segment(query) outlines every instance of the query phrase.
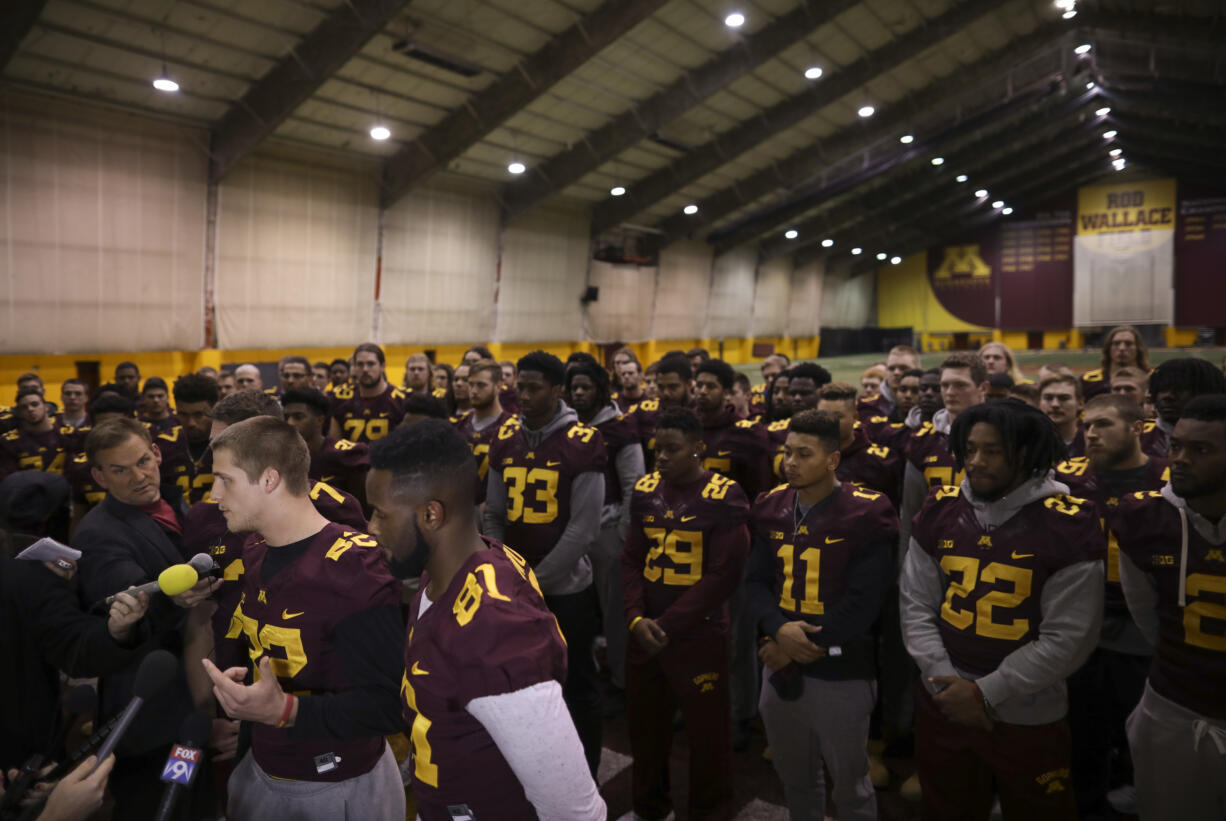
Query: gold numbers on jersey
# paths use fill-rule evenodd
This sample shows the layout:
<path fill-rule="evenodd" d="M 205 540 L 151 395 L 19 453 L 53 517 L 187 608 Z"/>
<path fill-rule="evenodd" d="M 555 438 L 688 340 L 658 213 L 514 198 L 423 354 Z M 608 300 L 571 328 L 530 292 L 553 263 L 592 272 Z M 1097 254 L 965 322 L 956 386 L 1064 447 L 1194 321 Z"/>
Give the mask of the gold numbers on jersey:
<path fill-rule="evenodd" d="M 660 479 L 658 472 L 645 475 L 636 482 L 635 487 L 637 491 L 649 493 L 655 490 L 659 483 Z"/>
<path fill-rule="evenodd" d="M 731 458 L 708 457 L 703 460 L 703 468 L 725 476 L 729 475 L 731 468 Z"/>
<path fill-rule="evenodd" d="M 574 425 L 568 431 L 568 438 L 577 438 L 586 443 L 591 442 L 595 429 L 591 427 L 583 425 Z"/>
<path fill-rule="evenodd" d="M 936 500 L 940 501 L 946 498 L 954 498 L 958 497 L 960 493 L 960 487 L 943 486 L 937 489 L 935 495 Z"/>
<path fill-rule="evenodd" d="M 535 591 L 544 598 L 533 570 L 527 566 L 526 560 L 517 552 L 503 544 L 503 550 L 510 560 L 521 577 L 527 580 Z"/>
<path fill-rule="evenodd" d="M 240 604 L 234 612 L 225 638 L 236 638 L 241 634 L 245 634 L 250 644 L 249 653 L 252 662 L 254 681 L 259 679 L 258 660 L 268 652 L 272 671 L 279 678 L 292 678 L 306 666 L 308 661 L 299 629 L 270 624 L 260 627 L 257 621 L 245 615 Z M 278 647 L 284 651 L 284 659 L 272 655 L 272 650 Z"/>
<path fill-rule="evenodd" d="M 1217 594 L 1222 597 L 1220 601 L 1212 601 L 1201 598 L 1187 604 L 1184 610 L 1185 641 L 1190 645 L 1219 652 L 1226 652 L 1226 576 L 1195 573 L 1187 576 L 1186 583 L 1186 594 L 1189 599 L 1208 593 Z M 1216 623 L 1216 629 L 1209 633 L 1204 630 L 1206 620 Z"/>
<path fill-rule="evenodd" d="M 508 597 L 502 594 L 496 585 L 495 572 L 492 564 L 485 563 L 478 566 L 466 576 L 464 585 L 458 594 L 452 608 L 458 624 L 462 627 L 470 623 L 480 607 L 485 596 L 502 601 L 511 601 Z"/>
<path fill-rule="evenodd" d="M 554 521 L 558 514 L 558 503 L 556 495 L 558 487 L 559 475 L 557 471 L 545 468 L 528 468 L 520 466 L 512 466 L 504 469 L 503 476 L 508 495 L 507 519 L 511 522 L 522 521 L 527 524 L 542 524 Z M 530 489 L 533 498 L 527 500 L 525 496 Z"/>
<path fill-rule="evenodd" d="M 438 788 L 438 766 L 431 761 L 432 751 L 427 736 L 432 722 L 422 714 L 417 705 L 415 692 L 409 680 L 409 673 L 407 670 L 402 678 L 401 695 L 407 705 L 415 713 L 410 733 L 410 740 L 413 748 L 414 768 L 414 776 L 422 782 L 433 787 Z"/>
<path fill-rule="evenodd" d="M 1045 507 L 1070 516 L 1076 515 L 1081 509 L 1079 503 L 1083 501 L 1073 497 L 1062 495 L 1056 495 L 1045 498 L 1044 503 Z"/>
<path fill-rule="evenodd" d="M 179 488 L 185 499 L 189 498 L 193 489 L 199 490 L 203 488 L 211 487 L 213 480 L 213 475 L 210 473 L 203 473 L 193 477 L 186 475 L 178 476 L 175 481 Z M 207 501 L 210 497 L 207 492 L 203 494 L 202 499 Z"/>
<path fill-rule="evenodd" d="M 867 448 L 867 452 L 872 455 L 883 459 L 888 457 L 889 452 L 888 448 L 876 444 L 872 444 Z"/>
<path fill-rule="evenodd" d="M 339 451 L 347 451 L 355 447 L 355 443 L 345 439 L 340 439 L 335 441 L 333 446 Z"/>
<path fill-rule="evenodd" d="M 1017 640 L 1029 631 L 1029 619 L 1017 619 L 1004 623 L 993 621 L 993 608 L 1015 608 L 1023 603 L 1030 595 L 1032 583 L 1032 570 L 996 562 L 989 563 L 980 573 L 980 560 L 959 555 L 948 555 L 941 558 L 941 569 L 947 576 L 958 575 L 958 581 L 949 580 L 945 598 L 941 608 L 941 617 L 958 630 L 968 630 L 974 623 L 976 634 L 984 637 L 1007 640 Z M 954 597 L 969 598 L 981 580 L 990 585 L 999 581 L 1012 583 L 1012 590 L 993 590 L 978 599 L 975 612 L 954 607 Z"/>
<path fill-rule="evenodd" d="M 644 528 L 644 534 L 655 543 L 647 555 L 642 576 L 653 583 L 662 579 L 665 585 L 680 586 L 692 586 L 701 579 L 703 556 L 703 537 L 701 531 L 679 530 L 669 530 L 662 528 Z M 663 555 L 673 563 L 674 567 L 661 567 L 653 564 Z M 684 566 L 688 566 L 688 571 L 679 570 Z"/>
<path fill-rule="evenodd" d="M 346 500 L 342 494 L 330 485 L 321 481 L 317 481 L 313 486 L 309 494 L 309 498 L 313 501 L 318 501 L 321 496 L 325 494 L 329 496 L 339 504 L 344 504 Z"/>
<path fill-rule="evenodd" d="M 803 614 L 820 615 L 824 613 L 824 605 L 820 600 L 820 562 L 821 552 L 820 548 L 810 547 L 800 553 L 799 560 L 804 566 L 805 597 L 798 606 L 793 594 L 796 571 L 794 567 L 794 545 L 784 544 L 777 549 L 777 555 L 781 561 L 784 576 L 780 599 L 780 608 L 792 612 L 799 612 Z"/>
<path fill-rule="evenodd" d="M 858 489 L 852 491 L 852 497 L 864 499 L 871 501 L 875 501 L 881 497 L 880 493 Z"/>
<path fill-rule="evenodd" d="M 728 490 L 733 484 L 733 480 L 718 474 L 713 476 L 703 490 L 701 496 L 705 499 L 721 500 L 725 498 Z"/>
<path fill-rule="evenodd" d="M 344 438 L 356 443 L 363 440 L 372 442 L 388 434 L 391 420 L 384 418 L 375 419 L 347 419 L 343 421 Z"/>
<path fill-rule="evenodd" d="M 952 467 L 932 466 L 924 468 L 923 475 L 929 487 L 940 486 L 960 486 L 965 474 L 964 471 L 960 471 L 955 474 Z"/>
<path fill-rule="evenodd" d="M 490 445 L 487 443 L 477 443 L 472 446 L 472 451 L 478 463 L 479 478 L 483 483 L 486 479 L 488 474 Z"/>

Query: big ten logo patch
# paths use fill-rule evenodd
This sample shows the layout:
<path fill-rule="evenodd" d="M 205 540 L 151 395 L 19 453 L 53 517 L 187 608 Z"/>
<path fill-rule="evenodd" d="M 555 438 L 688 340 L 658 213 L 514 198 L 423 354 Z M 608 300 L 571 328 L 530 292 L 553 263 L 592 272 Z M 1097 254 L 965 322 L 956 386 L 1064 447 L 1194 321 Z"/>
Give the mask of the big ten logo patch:
<path fill-rule="evenodd" d="M 719 674 L 714 672 L 709 673 L 704 673 L 697 676 L 693 677 L 692 681 L 701 693 L 714 692 L 716 684 L 719 678 Z"/>
<path fill-rule="evenodd" d="M 971 245 L 947 246 L 943 262 L 933 275 L 934 280 L 939 283 L 966 282 L 986 282 L 991 277 L 991 268 L 980 255 L 980 246 L 976 244 Z"/>
<path fill-rule="evenodd" d="M 1069 768 L 1062 768 L 1043 773 L 1036 778 L 1036 783 L 1041 787 L 1043 787 L 1046 794 L 1052 794 L 1065 791 L 1068 787 L 1066 782 L 1069 778 L 1070 772 Z"/>

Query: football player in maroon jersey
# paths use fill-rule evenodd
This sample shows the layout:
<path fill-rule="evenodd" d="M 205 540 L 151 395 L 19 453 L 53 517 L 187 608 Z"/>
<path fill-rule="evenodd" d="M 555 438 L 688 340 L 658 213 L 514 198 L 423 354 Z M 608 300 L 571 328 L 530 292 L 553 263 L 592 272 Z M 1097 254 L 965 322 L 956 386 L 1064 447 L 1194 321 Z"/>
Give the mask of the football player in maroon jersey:
<path fill-rule="evenodd" d="M 1085 439 L 1084 430 L 1080 417 L 1083 405 L 1080 389 L 1080 381 L 1074 376 L 1056 375 L 1044 380 L 1039 384 L 1040 400 L 1040 408 L 1052 421 L 1065 445 L 1069 458 L 1079 458 L 1085 456 Z"/>
<path fill-rule="evenodd" d="M 500 365 L 492 360 L 480 360 L 468 368 L 468 390 L 472 411 L 455 422 L 457 429 L 469 444 L 478 467 L 478 484 L 475 501 L 479 504 L 484 504 L 489 464 L 489 454 L 491 445 L 503 424 L 514 417 L 513 413 L 502 408 L 499 398 L 502 370 Z"/>
<path fill-rule="evenodd" d="M 1197 358 L 1188 357 L 1168 360 L 1153 370 L 1149 377 L 1149 393 L 1158 415 L 1156 422 L 1160 437 L 1158 442 L 1151 444 L 1150 453 L 1165 455 L 1168 449 L 1168 441 L 1185 405 L 1193 398 L 1201 395 L 1226 393 L 1226 375 L 1209 361 Z"/>
<path fill-rule="evenodd" d="M 676 351 L 667 354 L 652 366 L 656 369 L 654 385 L 655 397 L 641 402 L 629 411 L 639 430 L 644 453 L 646 470 L 653 471 L 655 418 L 662 409 L 669 407 L 693 407 L 693 371 L 689 360 L 683 353 Z"/>
<path fill-rule="evenodd" d="M 866 748 L 874 695 L 875 642 L 870 628 L 879 615 L 891 575 L 892 553 L 897 537 L 897 519 L 888 500 L 881 494 L 838 482 L 840 423 L 838 417 L 824 411 L 806 411 L 792 417 L 785 446 L 784 467 L 787 483 L 757 497 L 750 514 L 754 540 L 747 576 L 751 612 L 759 632 L 766 637 L 759 654 L 765 665 L 760 705 L 775 768 L 782 781 L 792 819 L 825 818 L 824 766 L 832 775 L 831 798 L 840 819 L 876 819 L 876 805 Z"/>
<path fill-rule="evenodd" d="M 891 416 L 876 414 L 861 419 L 869 439 L 892 449 L 905 460 L 906 447 L 909 443 L 912 433 L 920 427 L 924 421 L 930 421 L 932 415 L 939 406 L 939 370 L 932 381 L 938 401 L 927 413 L 927 419 L 918 408 L 921 388 L 924 372 L 918 369 L 907 369 L 901 375 L 894 391 L 897 403 L 895 414 L 899 421 L 892 421 Z"/>
<path fill-rule="evenodd" d="M 703 467 L 703 426 L 694 412 L 684 408 L 670 408 L 658 415 L 656 432 L 657 472 L 642 477 L 634 487 L 630 504 L 632 516 L 622 555 L 624 614 L 633 637 L 626 658 L 627 702 L 633 769 L 633 809 L 622 821 L 665 818 L 673 808 L 667 777 L 676 709 L 684 716 L 690 756 L 688 810 L 692 818 L 725 819 L 732 818 L 732 745 L 730 719 L 728 601 L 740 585 L 749 545 L 747 497 L 734 481 Z"/>
<path fill-rule="evenodd" d="M 237 818 L 288 817 L 303 819 L 367 818 L 373 821 L 403 821 L 406 800 L 397 764 L 384 737 L 405 727 L 399 701 L 404 627 L 400 612 L 401 584 L 388 573 L 386 559 L 376 539 L 325 519 L 312 504 L 308 447 L 293 427 L 280 420 L 261 415 L 230 426 L 213 439 L 215 484 L 212 493 L 232 532 L 252 531 L 243 551 L 242 591 L 223 642 L 217 646 L 217 664 L 202 660 L 220 707 L 232 718 L 250 723 L 252 745 L 230 777 L 228 815 Z"/>
<path fill-rule="evenodd" d="M 352 495 L 360 501 L 364 501 L 366 473 L 369 469 L 369 448 L 365 444 L 324 436 L 323 430 L 329 406 L 328 398 L 314 389 L 298 389 L 285 392 L 281 398 L 285 420 L 296 429 L 306 442 L 311 453 L 310 478 L 327 483 Z"/>
<path fill-rule="evenodd" d="M 312 367 L 312 377 L 310 382 L 310 386 L 322 392 L 327 388 L 330 383 L 330 371 L 327 363 L 322 361 L 315 363 Z"/>
<path fill-rule="evenodd" d="M 721 360 L 709 359 L 700 365 L 695 378 L 696 407 L 703 424 L 703 440 L 705 444 L 704 468 L 715 471 L 736 481 L 747 494 L 762 492 L 771 486 L 769 442 L 765 427 L 746 419 L 740 419 L 728 399 L 733 387 L 735 373 L 731 366 Z"/>
<path fill-rule="evenodd" d="M 1081 669 L 1068 678 L 1074 788 L 1082 817 L 1108 814 L 1108 790 L 1113 785 L 1132 785 L 1131 768 L 1124 731 L 1125 721 L 1141 697 L 1152 654 L 1152 647 L 1129 616 L 1120 582 L 1118 540 L 1112 520 L 1122 498 L 1136 492 L 1159 489 L 1166 483 L 1167 461 L 1146 455 L 1141 448 L 1141 435 L 1145 422 L 1141 407 L 1129 397 L 1113 393 L 1099 395 L 1087 402 L 1083 416 L 1087 457 L 1070 459 L 1057 465 L 1056 478 L 1069 486 L 1072 495 L 1092 500 L 1108 536 L 1103 624 L 1096 649 Z M 1113 747 L 1120 749 L 1119 762 L 1113 761 Z"/>
<path fill-rule="evenodd" d="M 533 571 L 518 553 L 477 533 L 473 499 L 478 478 L 471 452 L 462 436 L 442 420 L 429 420 L 400 428 L 374 445 L 367 492 L 374 511 L 371 526 L 398 577 L 421 578 L 421 586 L 410 607 L 408 638 L 404 641 L 400 693 L 413 747 L 412 789 L 422 821 L 451 821 L 458 818 L 551 818 L 590 821 L 604 818 L 606 810 L 585 761 L 582 745 L 565 707 L 561 683 L 566 674 L 567 650 L 557 623 L 543 599 Z"/>
<path fill-rule="evenodd" d="M 235 370 L 235 382 L 236 390 L 256 390 L 263 391 L 264 387 L 261 374 L 257 366 L 250 363 L 239 365 Z"/>
<path fill-rule="evenodd" d="M 402 405 L 405 395 L 400 389 L 390 385 L 385 377 L 385 355 L 380 347 L 372 343 L 364 343 L 355 348 L 354 367 L 357 377 L 355 386 L 339 386 L 335 388 L 329 414 L 331 421 L 330 436 L 337 439 L 344 438 L 354 442 L 370 443 L 385 435 L 402 421 L 404 414 Z"/>
<path fill-rule="evenodd" d="M 765 414 L 766 406 L 771 384 L 775 376 L 790 366 L 790 358 L 784 353 L 773 353 L 762 361 L 760 369 L 763 379 L 762 383 L 751 386 L 750 410 L 751 414 Z"/>
<path fill-rule="evenodd" d="M 1148 350 L 1138 329 L 1130 325 L 1121 325 L 1110 330 L 1104 338 L 1101 367 L 1086 373 L 1081 377 L 1083 397 L 1087 400 L 1101 393 L 1110 392 L 1113 379 L 1116 371 L 1121 368 L 1136 368 L 1145 373 L 1149 372 Z"/>
<path fill-rule="evenodd" d="M 429 358 L 423 353 L 415 353 L 410 356 L 406 362 L 403 387 L 410 392 L 415 391 L 430 392 L 431 386 L 431 364 Z"/>
<path fill-rule="evenodd" d="M 88 386 L 82 379 L 71 378 L 64 381 L 61 390 L 61 398 L 63 405 L 57 421 L 57 427 L 81 428 L 89 426 L 90 420 L 87 409 L 88 393 Z"/>
<path fill-rule="evenodd" d="M 170 408 L 168 386 L 163 378 L 155 376 L 146 380 L 141 393 L 142 401 L 139 419 L 147 424 L 154 435 L 167 433 L 180 424 L 179 420 Z"/>
<path fill-rule="evenodd" d="M 18 390 L 14 413 L 20 426 L 0 436 L 0 480 L 20 470 L 35 470 L 53 473 L 63 473 L 65 460 L 65 438 L 57 428 L 39 389 L 31 385 Z"/>
<path fill-rule="evenodd" d="M 281 358 L 278 365 L 279 385 L 276 395 L 280 396 L 289 391 L 304 389 L 310 387 L 312 380 L 311 362 L 305 357 L 296 355 L 288 355 Z"/>
<path fill-rule="evenodd" d="M 1164 488 L 1123 497 L 1113 521 L 1119 539 L 1121 580 L 1129 609 L 1142 631 L 1156 647 L 1142 699 L 1128 720 L 1127 732 L 1135 769 L 1138 809 L 1141 819 L 1220 820 L 1226 798 L 1226 656 L 1226 395 L 1199 396 L 1183 406 L 1170 440 L 1171 478 Z"/>
<path fill-rule="evenodd" d="M 1102 613 L 1106 540 L 1092 503 L 1067 495 L 1067 487 L 1054 479 L 1052 469 L 1066 454 L 1053 424 L 1039 411 L 1014 399 L 978 405 L 960 412 L 950 432 L 950 443 L 965 477 L 960 486 L 934 487 L 914 522 L 900 580 L 901 625 L 906 646 L 920 669 L 922 685 L 916 695 L 916 757 L 925 819 L 988 819 L 996 793 L 1007 818 L 1076 819 L 1076 803 L 1069 778 L 1070 754 L 1065 678 L 1083 664 L 1097 642 Z"/>
<path fill-rule="evenodd" d="M 629 523 L 629 502 L 635 484 L 645 473 L 643 452 L 636 423 L 630 416 L 621 413 L 610 397 L 610 384 L 608 374 L 590 354 L 573 353 L 567 364 L 565 397 L 582 422 L 600 430 L 606 449 L 605 491 L 600 533 L 590 555 L 593 567 L 593 577 L 601 607 L 607 647 L 606 655 L 614 687 L 620 690 L 625 688 L 625 658 L 628 634 L 623 608 L 621 552 Z"/>
<path fill-rule="evenodd" d="M 619 409 L 624 413 L 629 411 L 631 407 L 649 398 L 644 387 L 642 367 L 637 359 L 631 359 L 616 367 L 615 375 L 617 379 L 618 389 L 615 397 L 615 401 Z"/>
<path fill-rule="evenodd" d="M 884 416 L 893 422 L 901 422 L 906 417 L 899 407 L 899 400 L 897 394 L 899 383 L 905 371 L 917 369 L 921 366 L 920 354 L 910 345 L 896 345 L 888 352 L 885 367 L 885 378 L 881 383 L 877 391 L 865 396 L 858 402 L 857 411 L 863 421 L 875 416 Z"/>
<path fill-rule="evenodd" d="M 830 382 L 832 377 L 827 369 L 815 363 L 804 362 L 794 365 L 788 370 L 787 383 L 788 409 L 790 415 L 817 408 L 819 390 Z"/>
<path fill-rule="evenodd" d="M 817 408 L 836 416 L 840 425 L 840 459 L 836 473 L 840 481 L 882 493 L 896 509 L 900 499 L 903 465 L 902 457 L 890 448 L 870 441 L 863 425 L 857 420 L 856 403 L 856 389 L 848 383 L 832 383 L 821 387 Z"/>
<path fill-rule="evenodd" d="M 602 724 L 598 678 L 592 647 L 599 629 L 599 604 L 592 580 L 591 562 L 587 555 L 599 534 L 604 495 L 604 472 L 607 459 L 603 438 L 598 430 L 580 423 L 574 410 L 561 400 L 565 375 L 563 363 L 556 356 L 536 350 L 517 361 L 518 418 L 503 425 L 491 447 L 485 510 L 483 516 L 485 534 L 521 551 L 535 571 L 549 607 L 557 617 L 567 641 L 568 659 L 564 696 L 583 745 L 590 771 L 595 774 L 599 762 Z"/>
<path fill-rule="evenodd" d="M 206 497 L 213 481 L 211 470 L 212 454 L 208 447 L 212 426 L 212 409 L 220 399 L 217 384 L 213 379 L 198 373 L 177 377 L 173 386 L 177 415 L 180 421 L 189 456 L 194 464 L 189 488 L 184 491 L 189 503 L 193 504 Z"/>
<path fill-rule="evenodd" d="M 139 398 L 140 378 L 140 372 L 138 366 L 134 363 L 125 361 L 118 364 L 114 372 L 114 383 L 126 397 L 135 401 Z"/>
<path fill-rule="evenodd" d="M 349 362 L 344 359 L 339 358 L 332 360 L 329 366 L 329 387 L 326 393 L 331 394 L 338 388 L 349 385 L 350 373 Z"/>

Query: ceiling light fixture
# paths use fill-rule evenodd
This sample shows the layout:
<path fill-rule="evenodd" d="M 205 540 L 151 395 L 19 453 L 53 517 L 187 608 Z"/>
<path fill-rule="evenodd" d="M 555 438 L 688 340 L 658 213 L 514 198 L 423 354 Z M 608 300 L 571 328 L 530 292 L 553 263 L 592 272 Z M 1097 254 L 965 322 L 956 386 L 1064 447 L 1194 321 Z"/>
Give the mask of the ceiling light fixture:
<path fill-rule="evenodd" d="M 987 189 L 979 189 L 974 192 L 975 197 L 982 199 L 987 197 L 989 193 Z"/>
<path fill-rule="evenodd" d="M 1074 49 L 1075 54 L 1079 55 L 1083 55 L 1089 52 L 1092 48 L 1091 44 L 1081 44 Z"/>
<path fill-rule="evenodd" d="M 1074 9 L 1070 9 L 1062 14 L 1062 18 L 1067 20 L 1073 18 L 1077 15 L 1077 11 Z"/>
<path fill-rule="evenodd" d="M 992 207 L 995 209 L 1000 209 L 1004 207 L 1005 203 L 1001 200 L 997 200 L 992 203 Z"/>
<path fill-rule="evenodd" d="M 1095 82 L 1091 81 L 1090 81 L 1088 82 L 1087 82 L 1085 87 L 1087 90 L 1091 90 L 1095 88 L 1096 86 Z"/>
<path fill-rule="evenodd" d="M 851 249 L 851 254 L 854 255 L 860 255 L 862 252 L 862 248 L 858 247 L 856 247 Z"/>
<path fill-rule="evenodd" d="M 508 172 L 514 175 L 518 175 L 522 174 L 526 171 L 526 167 L 524 163 L 517 161 L 513 161 L 507 165 Z"/>
<path fill-rule="evenodd" d="M 1105 116 L 1110 113 L 1111 109 L 1110 107 L 1103 107 L 1096 110 L 1095 115 L 1101 117 Z"/>
<path fill-rule="evenodd" d="M 1110 150 L 1109 155 L 1113 158 L 1120 156 L 1122 153 L 1122 149 L 1118 148 Z"/>
<path fill-rule="evenodd" d="M 378 141 L 381 141 L 389 139 L 391 135 L 390 129 L 385 126 L 380 124 L 372 127 L 369 132 L 371 138 Z"/>
<path fill-rule="evenodd" d="M 870 105 L 866 105 L 861 107 L 858 111 L 858 115 L 862 118 L 867 118 L 872 116 L 875 112 L 875 108 Z"/>
<path fill-rule="evenodd" d="M 900 264 L 902 261 L 902 257 L 895 255 L 890 260 L 891 264 L 896 265 Z"/>
<path fill-rule="evenodd" d="M 938 166 L 942 165 L 945 161 L 943 157 L 933 157 L 930 163 L 934 166 Z"/>
<path fill-rule="evenodd" d="M 623 195 L 626 193 L 626 189 L 622 186 L 614 186 L 610 191 L 611 196 L 618 197 Z"/>
<path fill-rule="evenodd" d="M 1068 10 L 1074 8 L 1076 0 L 1054 0 L 1053 5 L 1058 9 Z"/>
<path fill-rule="evenodd" d="M 818 66 L 809 66 L 804 72 L 804 78 L 811 80 L 815 80 L 821 77 L 823 73 L 823 69 Z"/>
<path fill-rule="evenodd" d="M 789 229 L 784 235 L 786 239 L 791 240 L 795 240 L 798 236 L 798 231 L 794 229 Z"/>
<path fill-rule="evenodd" d="M 955 178 L 957 182 L 962 183 L 966 182 L 968 180 L 968 176 L 965 174 L 960 174 Z"/>
<path fill-rule="evenodd" d="M 1115 130 L 1108 130 L 1102 134 L 1104 139 L 1110 140 L 1116 137 L 1118 132 Z"/>
<path fill-rule="evenodd" d="M 822 247 L 829 248 L 834 245 L 834 241 L 830 238 L 825 238 L 821 243 Z"/>
<path fill-rule="evenodd" d="M 879 252 L 876 256 L 879 261 L 885 261 L 889 255 L 883 252 Z"/>
<path fill-rule="evenodd" d="M 695 204 L 689 204 L 683 208 L 683 213 L 687 215 L 692 215 L 698 213 L 698 206 Z"/>
<path fill-rule="evenodd" d="M 740 28 L 745 22 L 745 16 L 739 12 L 734 12 L 727 15 L 724 21 L 725 25 L 730 28 Z"/>
<path fill-rule="evenodd" d="M 911 144 L 914 140 L 914 136 L 909 134 L 900 137 L 900 143 L 905 144 Z"/>
<path fill-rule="evenodd" d="M 1112 162 L 1113 166 L 1117 171 L 1122 170 L 1126 167 L 1126 162 L 1125 158 L 1121 157 L 1116 159 Z"/>
<path fill-rule="evenodd" d="M 1004 215 L 1011 215 L 1014 209 L 1011 207 L 1006 207 L 1000 212 Z"/>
<path fill-rule="evenodd" d="M 178 83 L 169 77 L 164 64 L 161 75 L 152 81 L 153 88 L 163 92 L 170 93 L 177 92 L 180 87 Z"/>

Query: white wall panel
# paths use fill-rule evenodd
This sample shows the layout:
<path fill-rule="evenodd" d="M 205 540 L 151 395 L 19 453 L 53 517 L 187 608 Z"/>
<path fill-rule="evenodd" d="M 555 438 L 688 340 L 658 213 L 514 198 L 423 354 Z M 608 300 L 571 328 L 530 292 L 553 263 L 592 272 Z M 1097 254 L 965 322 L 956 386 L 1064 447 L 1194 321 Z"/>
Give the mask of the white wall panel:
<path fill-rule="evenodd" d="M 494 284 L 498 262 L 499 214 L 495 199 L 476 190 L 433 185 L 412 191 L 384 214 L 381 341 L 392 344 L 452 344 L 483 343 L 493 338 Z"/>
<path fill-rule="evenodd" d="M 791 258 L 781 257 L 762 263 L 758 268 L 754 299 L 752 335 L 757 337 L 785 336 L 788 323 L 792 270 Z"/>
<path fill-rule="evenodd" d="M 37 353 L 199 348 L 203 339 L 203 291 L 206 161 L 202 133 L 6 91 L 0 94 L 0 351 Z"/>
<path fill-rule="evenodd" d="M 659 272 L 651 337 L 658 340 L 700 338 L 704 336 L 709 299 L 709 286 L 711 277 L 712 249 L 704 243 L 692 241 L 673 243 L 660 253 Z"/>
<path fill-rule="evenodd" d="M 755 273 L 757 262 L 757 250 L 753 247 L 744 247 L 730 251 L 715 258 L 711 283 L 711 296 L 705 338 L 736 338 L 750 336 L 753 320 Z"/>
<path fill-rule="evenodd" d="M 654 267 L 592 261 L 590 276 L 590 284 L 599 288 L 599 300 L 588 307 L 586 339 L 602 343 L 644 341 L 651 337 L 652 306 L 658 270 Z"/>
<path fill-rule="evenodd" d="M 825 284 L 825 261 L 816 261 L 791 271 L 786 336 L 793 338 L 816 336 L 821 333 L 824 300 L 826 295 Z"/>
<path fill-rule="evenodd" d="M 857 328 L 872 325 L 875 319 L 874 306 L 874 289 L 875 277 L 870 273 L 863 273 L 853 278 L 846 270 L 826 271 L 823 286 L 823 294 L 821 304 L 821 325 L 840 328 Z"/>
<path fill-rule="evenodd" d="M 586 211 L 566 211 L 538 208 L 514 221 L 504 230 L 502 242 L 501 274 L 495 341 L 506 342 L 560 341 L 582 338 L 582 316 L 580 300 L 585 284 L 590 253 L 589 216 Z"/>
<path fill-rule="evenodd" d="M 377 189 L 373 177 L 352 171 L 278 160 L 256 155 L 241 161 L 220 184 L 215 299 L 219 345 L 224 348 L 249 348 L 350 345 L 370 338 L 376 261 L 378 213 Z"/>

